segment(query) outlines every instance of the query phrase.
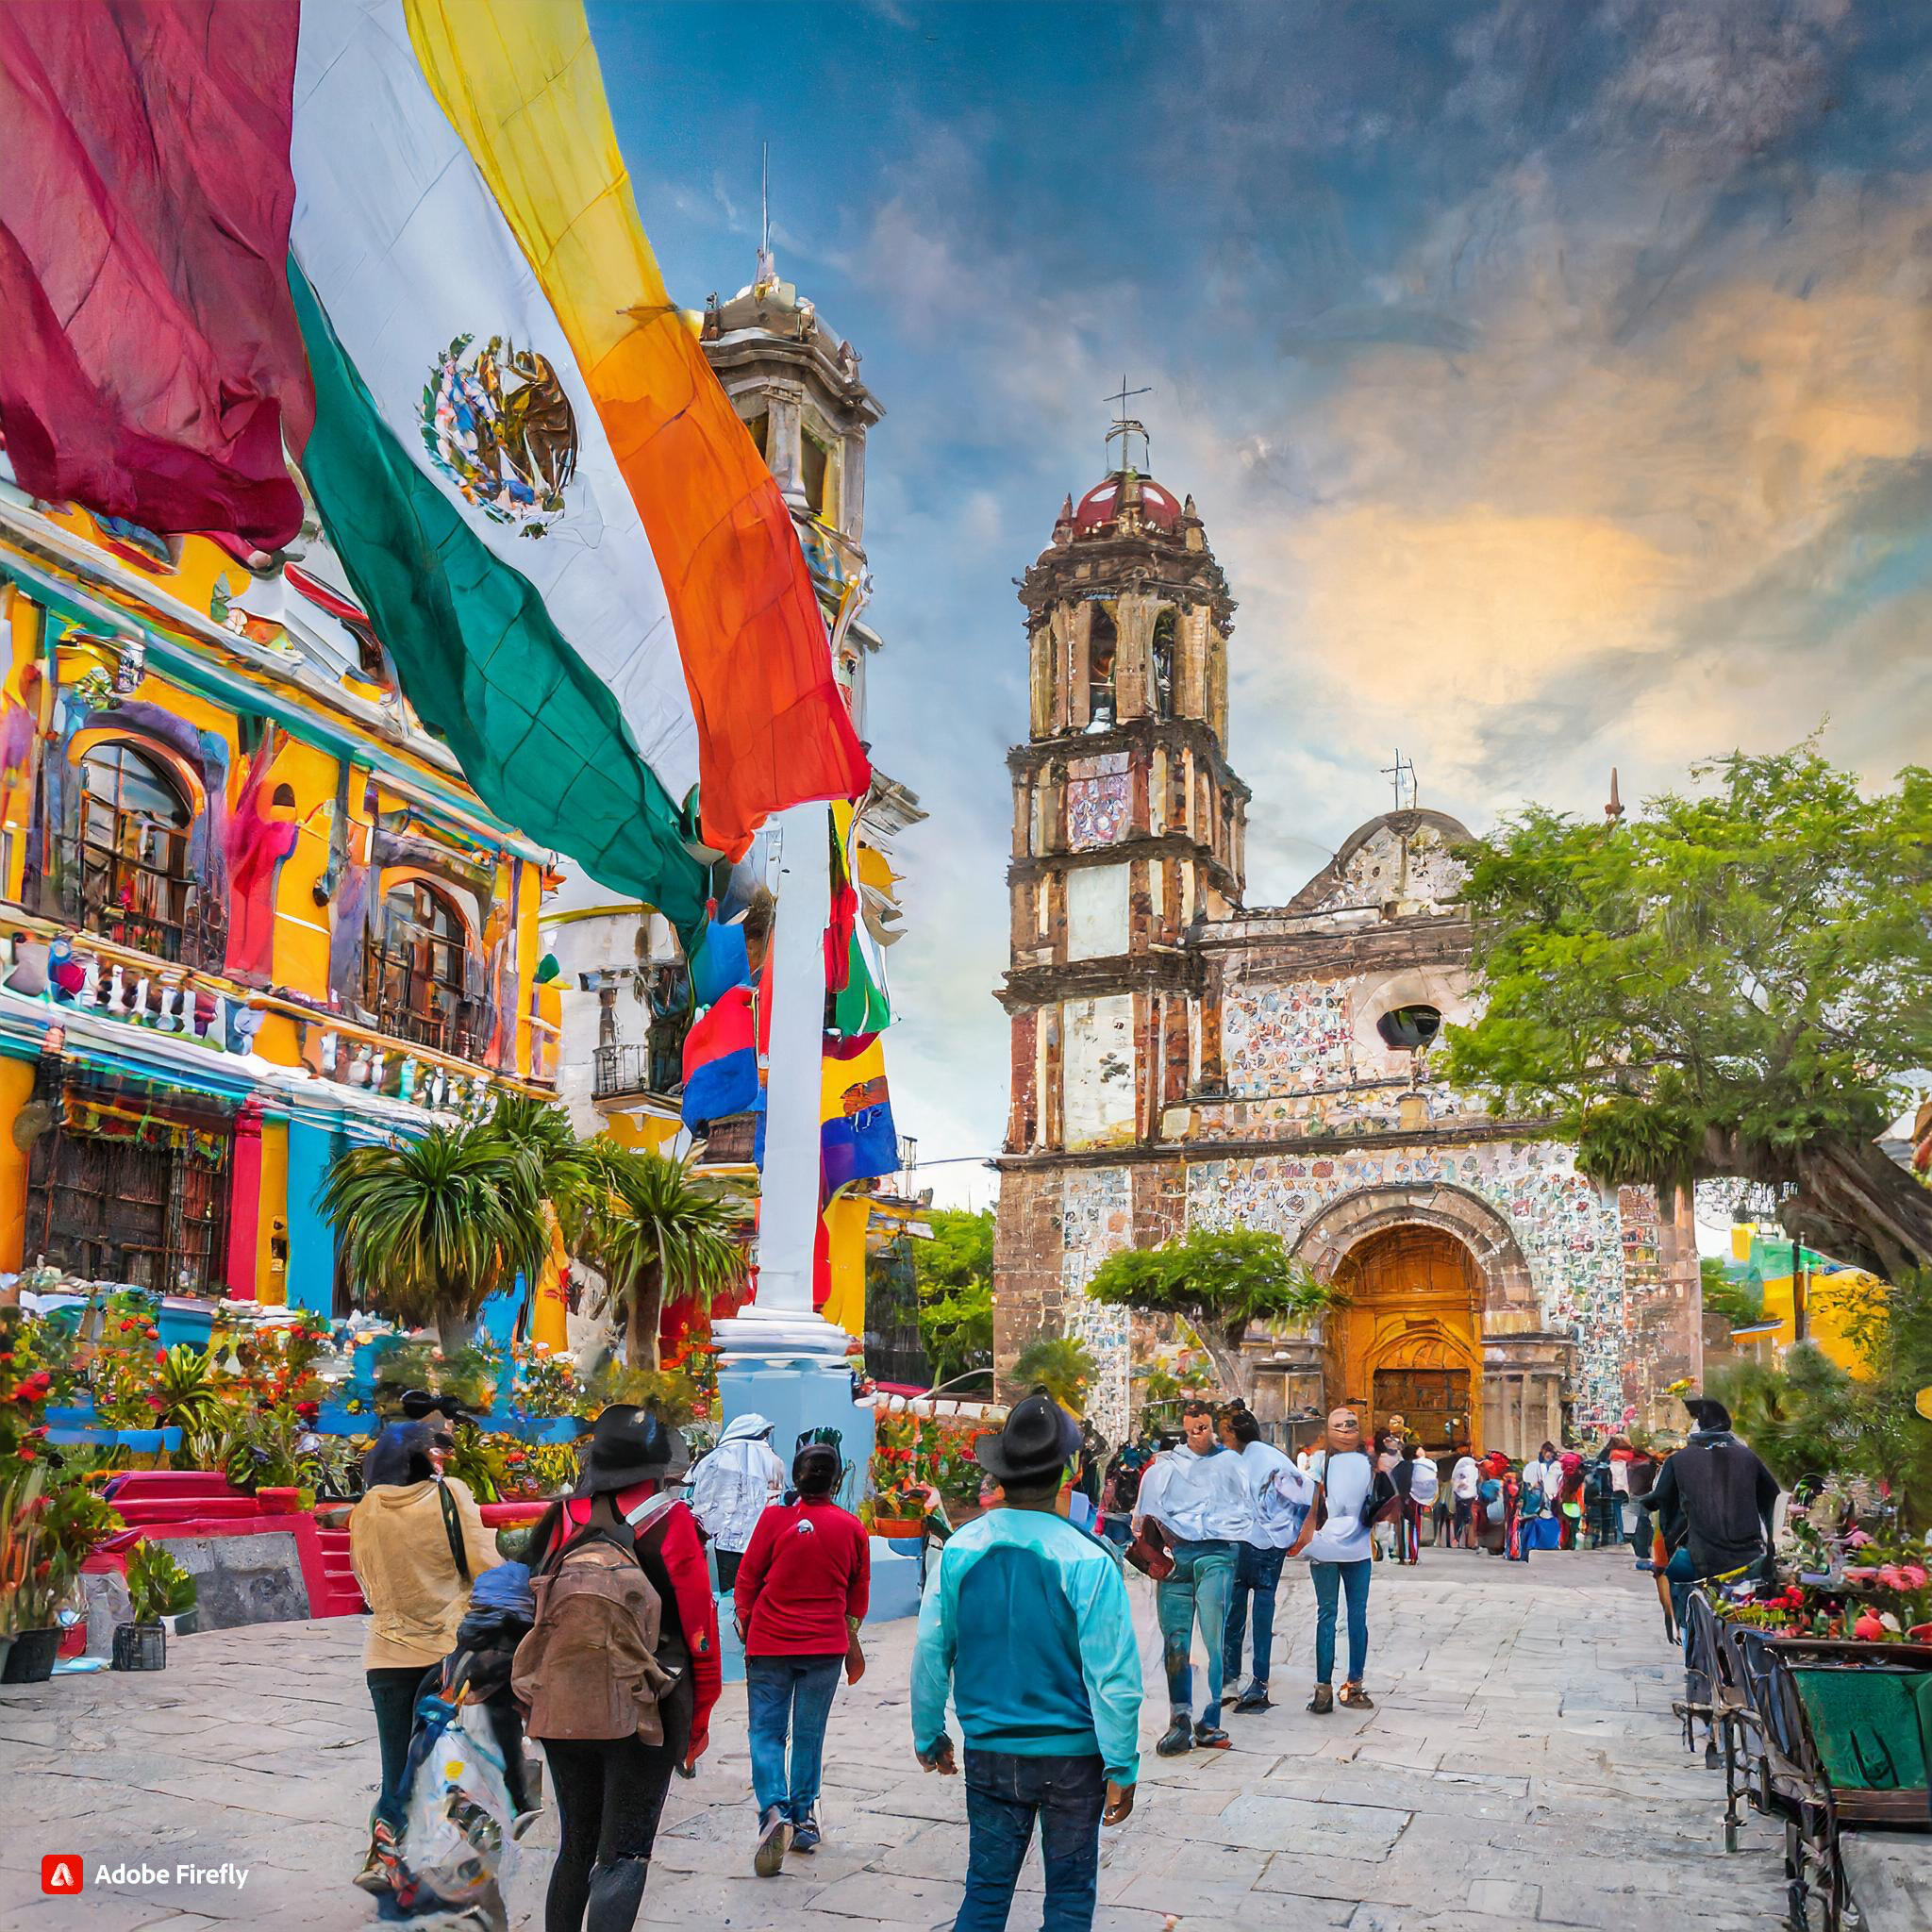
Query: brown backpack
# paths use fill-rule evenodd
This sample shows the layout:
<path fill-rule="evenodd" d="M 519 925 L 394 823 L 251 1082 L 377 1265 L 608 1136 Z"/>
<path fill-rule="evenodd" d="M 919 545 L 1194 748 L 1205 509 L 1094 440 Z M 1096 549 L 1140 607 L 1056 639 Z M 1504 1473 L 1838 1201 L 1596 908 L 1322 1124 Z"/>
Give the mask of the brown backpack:
<path fill-rule="evenodd" d="M 676 1679 L 658 1660 L 662 1610 L 659 1595 L 636 1560 L 633 1536 L 652 1512 L 647 1507 L 619 1528 L 593 1521 L 566 1541 L 534 1581 L 535 1616 L 532 1628 L 519 1644 L 512 1663 L 511 1690 L 528 1713 L 527 1732 L 539 1740 L 612 1740 L 634 1735 L 646 1744 L 663 1743 L 661 1705 Z"/>

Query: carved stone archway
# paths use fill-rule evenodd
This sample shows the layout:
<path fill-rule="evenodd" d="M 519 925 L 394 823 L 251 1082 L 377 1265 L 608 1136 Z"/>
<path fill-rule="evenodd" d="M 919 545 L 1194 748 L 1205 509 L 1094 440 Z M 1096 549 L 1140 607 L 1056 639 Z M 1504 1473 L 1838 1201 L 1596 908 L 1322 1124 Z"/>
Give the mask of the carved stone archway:
<path fill-rule="evenodd" d="M 1533 1277 L 1510 1224 L 1494 1207 L 1464 1189 L 1438 1183 L 1369 1187 L 1342 1195 L 1315 1217 L 1295 1241 L 1293 1251 L 1323 1281 L 1332 1281 L 1355 1250 L 1378 1233 L 1404 1226 L 1432 1228 L 1450 1235 L 1468 1251 L 1481 1281 L 1479 1403 L 1478 1445 L 1524 1457 L 1545 1438 L 1561 1441 L 1562 1397 L 1574 1351 L 1574 1338 L 1543 1330 Z M 1344 1391 L 1331 1388 L 1325 1394 L 1338 1399 Z"/>
<path fill-rule="evenodd" d="M 1378 1185 L 1353 1191 L 1331 1203 L 1307 1224 L 1294 1243 L 1293 1251 L 1324 1282 L 1331 1280 L 1350 1251 L 1368 1236 L 1392 1226 L 1414 1225 L 1440 1228 L 1459 1240 L 1469 1250 L 1483 1279 L 1486 1325 L 1490 1317 L 1509 1313 L 1535 1315 L 1539 1305 L 1529 1268 L 1508 1223 L 1496 1208 L 1466 1190 L 1440 1182 L 1410 1186 Z"/>

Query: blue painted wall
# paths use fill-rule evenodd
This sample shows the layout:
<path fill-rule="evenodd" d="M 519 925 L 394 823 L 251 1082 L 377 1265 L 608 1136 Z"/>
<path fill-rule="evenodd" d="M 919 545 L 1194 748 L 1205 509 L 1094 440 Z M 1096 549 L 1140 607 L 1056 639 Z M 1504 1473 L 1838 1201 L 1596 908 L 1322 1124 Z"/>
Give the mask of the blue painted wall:
<path fill-rule="evenodd" d="M 339 1132 L 294 1116 L 289 1122 L 288 1168 L 288 1210 L 290 1255 L 287 1293 L 290 1304 L 329 1317 L 333 1314 L 335 1249 L 333 1232 L 317 1204 L 330 1160 L 341 1141 Z"/>

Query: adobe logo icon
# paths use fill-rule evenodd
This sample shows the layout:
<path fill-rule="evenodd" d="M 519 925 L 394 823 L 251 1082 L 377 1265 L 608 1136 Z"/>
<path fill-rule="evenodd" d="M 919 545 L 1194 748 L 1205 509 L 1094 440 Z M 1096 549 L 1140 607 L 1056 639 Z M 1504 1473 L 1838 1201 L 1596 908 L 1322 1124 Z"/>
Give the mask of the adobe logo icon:
<path fill-rule="evenodd" d="M 84 1874 L 83 1859 L 77 1855 L 44 1855 L 42 1861 L 42 1883 L 43 1893 L 49 1895 L 79 1894 L 83 1890 Z"/>

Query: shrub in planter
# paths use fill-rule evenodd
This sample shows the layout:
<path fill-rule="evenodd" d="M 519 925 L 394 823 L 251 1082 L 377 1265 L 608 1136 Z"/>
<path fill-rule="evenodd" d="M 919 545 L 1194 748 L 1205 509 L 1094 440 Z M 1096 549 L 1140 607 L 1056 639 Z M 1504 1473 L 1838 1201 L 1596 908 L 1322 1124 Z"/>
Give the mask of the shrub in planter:
<path fill-rule="evenodd" d="M 192 1577 L 161 1545 L 144 1539 L 129 1552 L 126 1561 L 126 1579 L 134 1621 L 115 1627 L 110 1668 L 119 1671 L 155 1670 L 165 1667 L 166 1633 L 163 1617 L 180 1617 L 194 1608 L 197 1589 Z"/>

